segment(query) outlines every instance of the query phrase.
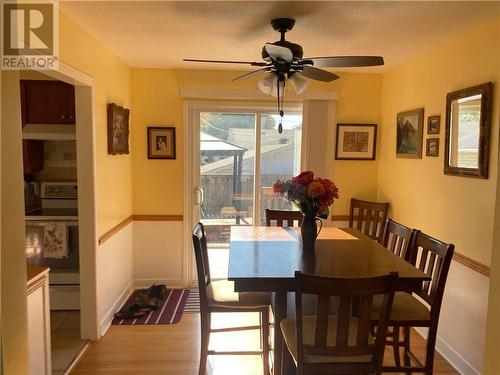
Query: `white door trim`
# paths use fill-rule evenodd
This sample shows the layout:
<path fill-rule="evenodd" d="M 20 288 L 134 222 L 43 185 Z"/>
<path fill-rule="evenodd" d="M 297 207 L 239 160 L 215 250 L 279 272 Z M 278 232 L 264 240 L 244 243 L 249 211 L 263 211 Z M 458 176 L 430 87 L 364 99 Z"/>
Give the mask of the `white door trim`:
<path fill-rule="evenodd" d="M 275 102 L 274 98 L 269 99 L 269 95 L 265 95 L 259 89 L 226 89 L 204 88 L 199 88 L 181 87 L 179 90 L 179 94 L 181 98 L 191 99 L 200 98 L 229 99 L 259 99 L 261 100 L 266 99 Z M 285 99 L 290 99 L 298 101 L 307 100 L 339 100 L 339 92 L 335 90 L 321 91 L 308 90 L 299 96 L 292 90 L 287 90 Z"/>
<path fill-rule="evenodd" d="M 250 112 L 275 111 L 276 107 L 276 103 L 267 101 L 228 102 L 200 100 L 185 100 L 183 103 L 183 135 L 184 179 L 184 191 L 185 193 L 183 205 L 183 255 L 182 259 L 183 269 L 183 281 L 184 285 L 197 287 L 194 271 L 194 260 L 192 246 L 193 209 L 194 199 L 193 185 L 194 181 L 193 155 L 195 142 L 199 142 L 199 134 L 195 134 L 195 130 L 192 125 L 195 123 L 195 116 L 204 110 L 241 113 Z M 284 103 L 284 109 L 285 113 L 302 108 L 302 103 Z M 256 185 L 259 181 L 259 177 L 254 180 L 254 190 Z M 255 173 L 258 173 L 260 166 L 256 166 Z M 260 123 L 257 128 L 260 129 Z"/>
<path fill-rule="evenodd" d="M 98 262 L 97 251 L 98 246 L 97 225 L 96 150 L 95 131 L 94 78 L 60 61 L 58 70 L 42 72 L 50 77 L 75 85 L 77 161 L 78 195 L 80 268 L 80 286 L 81 338 L 97 341 L 101 336 L 98 314 L 98 291 L 97 266 Z"/>

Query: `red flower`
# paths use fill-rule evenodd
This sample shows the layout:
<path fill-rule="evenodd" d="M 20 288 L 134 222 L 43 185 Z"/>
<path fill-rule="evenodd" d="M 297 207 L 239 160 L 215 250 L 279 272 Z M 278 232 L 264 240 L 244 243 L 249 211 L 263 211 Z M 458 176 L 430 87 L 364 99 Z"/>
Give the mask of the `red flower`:
<path fill-rule="evenodd" d="M 281 188 L 282 190 L 283 183 L 282 181 L 278 179 L 274 184 L 273 187 L 273 193 L 277 194 L 281 193 Z"/>
<path fill-rule="evenodd" d="M 292 182 L 298 184 L 304 185 L 308 185 L 310 183 L 314 180 L 314 173 L 311 171 L 303 171 L 305 172 L 301 172 L 299 175 L 292 178 Z"/>
<path fill-rule="evenodd" d="M 333 198 L 339 199 L 338 189 L 336 185 L 330 180 L 329 179 L 325 179 L 317 178 L 316 180 L 322 183 L 325 189 L 326 193 L 326 195 L 332 198 L 332 202 L 333 202 Z"/>

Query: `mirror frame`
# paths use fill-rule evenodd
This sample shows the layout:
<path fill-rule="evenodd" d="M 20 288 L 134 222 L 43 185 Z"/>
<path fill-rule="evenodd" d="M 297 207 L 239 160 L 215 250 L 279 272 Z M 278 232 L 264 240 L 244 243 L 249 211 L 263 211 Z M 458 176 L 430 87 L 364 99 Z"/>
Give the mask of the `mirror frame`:
<path fill-rule="evenodd" d="M 445 144 L 444 171 L 445 175 L 450 175 L 472 177 L 488 179 L 489 154 L 491 119 L 492 101 L 492 83 L 488 82 L 483 84 L 455 91 L 447 94 L 446 101 L 446 121 Z M 481 94 L 481 111 L 479 123 L 480 128 L 479 137 L 479 145 L 478 168 L 467 168 L 450 166 L 449 162 L 451 119 L 450 117 L 451 109 L 451 103 L 455 100 L 460 99 Z"/>

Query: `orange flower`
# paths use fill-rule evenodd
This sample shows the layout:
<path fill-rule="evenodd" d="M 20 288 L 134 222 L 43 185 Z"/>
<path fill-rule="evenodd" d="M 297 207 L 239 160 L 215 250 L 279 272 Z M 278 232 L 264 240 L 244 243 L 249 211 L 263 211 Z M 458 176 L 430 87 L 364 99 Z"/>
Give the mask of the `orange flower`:
<path fill-rule="evenodd" d="M 316 181 L 312 181 L 307 187 L 308 194 L 313 198 L 322 196 L 325 192 L 325 188 L 323 184 L 321 182 L 314 180 Z"/>
<path fill-rule="evenodd" d="M 282 181 L 278 179 L 274 184 L 273 187 L 273 193 L 277 194 L 281 193 L 281 188 L 282 190 L 283 183 Z"/>

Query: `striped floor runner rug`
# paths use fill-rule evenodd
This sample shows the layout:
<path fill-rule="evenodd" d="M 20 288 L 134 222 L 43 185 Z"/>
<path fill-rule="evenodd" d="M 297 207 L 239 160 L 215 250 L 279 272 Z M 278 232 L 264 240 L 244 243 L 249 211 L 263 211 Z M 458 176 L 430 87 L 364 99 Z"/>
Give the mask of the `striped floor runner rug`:
<path fill-rule="evenodd" d="M 196 288 L 196 290 L 191 290 L 184 309 L 185 313 L 199 313 L 200 311 L 200 301 L 199 292 Z"/>
<path fill-rule="evenodd" d="M 150 311 L 140 318 L 123 319 L 115 317 L 112 322 L 113 325 L 141 325 L 174 324 L 180 321 L 190 294 L 189 289 L 168 289 L 166 294 L 161 303 L 158 309 Z M 124 305 L 125 306 L 132 303 L 136 300 L 138 293 L 142 290 L 135 290 Z"/>

